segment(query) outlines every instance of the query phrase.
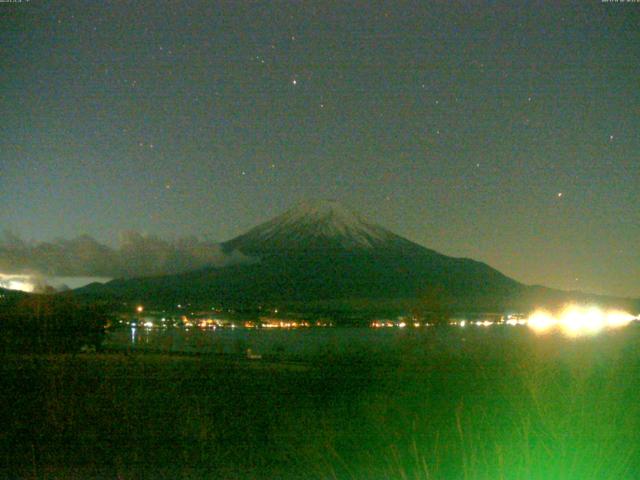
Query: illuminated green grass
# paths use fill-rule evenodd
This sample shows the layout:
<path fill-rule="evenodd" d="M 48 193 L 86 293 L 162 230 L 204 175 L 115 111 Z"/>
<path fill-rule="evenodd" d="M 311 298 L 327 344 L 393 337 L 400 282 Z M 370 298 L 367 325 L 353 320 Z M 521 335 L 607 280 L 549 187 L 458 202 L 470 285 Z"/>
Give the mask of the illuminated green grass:
<path fill-rule="evenodd" d="M 124 478 L 236 478 L 399 479 L 633 479 L 640 468 L 640 352 L 637 347 L 640 332 L 632 329 L 592 338 L 568 340 L 556 335 L 540 338 L 525 331 L 508 335 L 467 332 L 465 337 L 407 337 L 400 353 L 372 357 L 364 351 L 347 356 L 308 359 L 306 363 L 253 363 L 209 357 L 110 354 L 79 356 L 12 356 L 3 358 L 0 455 L 6 478 L 95 478 L 109 475 Z"/>

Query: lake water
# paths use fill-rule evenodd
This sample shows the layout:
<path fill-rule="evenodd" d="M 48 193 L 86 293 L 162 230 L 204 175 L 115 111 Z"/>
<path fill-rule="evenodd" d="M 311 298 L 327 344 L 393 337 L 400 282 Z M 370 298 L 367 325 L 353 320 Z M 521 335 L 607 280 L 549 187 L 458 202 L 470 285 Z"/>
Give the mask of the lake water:
<path fill-rule="evenodd" d="M 496 346 L 517 344 L 538 343 L 592 342 L 601 343 L 607 339 L 615 337 L 639 337 L 640 326 L 635 323 L 619 331 L 603 332 L 596 336 L 573 339 L 567 339 L 559 334 L 538 335 L 525 326 L 492 325 L 487 327 L 469 326 L 464 328 L 453 326 L 438 327 L 402 328 L 334 327 L 326 328 L 268 329 L 224 328 L 211 329 L 157 328 L 123 328 L 109 334 L 104 345 L 110 349 L 120 350 L 204 354 L 229 354 L 246 355 L 249 348 L 252 353 L 266 357 L 299 358 L 325 357 L 336 355 L 384 355 L 408 357 L 421 357 L 437 351 L 446 351 L 450 353 L 462 352 L 469 349 L 482 349 L 486 346 L 495 351 Z"/>
<path fill-rule="evenodd" d="M 127 328 L 110 333 L 105 344 L 108 348 L 183 353 L 245 354 L 248 348 L 257 354 L 263 355 L 306 356 L 316 356 L 330 354 L 345 354 L 364 351 L 372 353 L 397 350 L 407 344 L 434 337 L 433 332 L 421 331 L 395 328 L 377 329 L 362 327 L 341 327 L 315 328 L 279 329 L 256 329 L 234 328 L 200 329 L 169 328 L 165 329 Z M 451 335 L 456 332 L 452 328 Z"/>

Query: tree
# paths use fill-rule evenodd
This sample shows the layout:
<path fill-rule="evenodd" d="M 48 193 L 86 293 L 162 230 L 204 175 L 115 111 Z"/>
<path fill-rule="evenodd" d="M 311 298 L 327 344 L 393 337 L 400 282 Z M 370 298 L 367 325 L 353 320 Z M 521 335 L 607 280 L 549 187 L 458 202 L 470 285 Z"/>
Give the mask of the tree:
<path fill-rule="evenodd" d="M 449 293 L 440 285 L 435 285 L 424 288 L 419 294 L 412 311 L 413 315 L 431 323 L 438 324 L 444 324 L 448 322 L 453 313 L 453 299 Z"/>
<path fill-rule="evenodd" d="M 109 321 L 109 317 L 105 309 L 97 305 L 81 305 L 70 295 L 39 294 L 27 296 L 15 302 L 3 305 L 0 309 L 0 344 L 3 351 L 20 352 L 78 352 L 81 346 L 87 344 L 99 348 L 103 340 L 106 327 Z"/>

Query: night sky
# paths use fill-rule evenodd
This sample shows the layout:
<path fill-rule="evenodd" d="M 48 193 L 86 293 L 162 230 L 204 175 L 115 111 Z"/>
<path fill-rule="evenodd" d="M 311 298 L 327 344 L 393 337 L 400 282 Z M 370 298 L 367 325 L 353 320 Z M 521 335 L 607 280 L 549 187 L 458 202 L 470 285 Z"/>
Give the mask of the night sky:
<path fill-rule="evenodd" d="M 640 298 L 640 3 L 562 2 L 271 2 L 50 2 L 0 3 L 0 228 L 34 241 L 70 238 L 86 233 L 107 244 L 116 245 L 121 231 L 130 229 L 171 239 L 193 235 L 222 242 L 308 198 L 336 199 L 379 225 L 442 253 L 482 260 L 521 282 Z"/>

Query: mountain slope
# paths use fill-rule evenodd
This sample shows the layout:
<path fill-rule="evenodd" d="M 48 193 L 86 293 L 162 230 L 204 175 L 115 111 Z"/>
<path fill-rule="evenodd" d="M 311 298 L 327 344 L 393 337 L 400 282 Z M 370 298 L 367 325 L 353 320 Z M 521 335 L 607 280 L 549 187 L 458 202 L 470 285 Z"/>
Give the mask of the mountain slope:
<path fill-rule="evenodd" d="M 27 293 L 22 291 L 0 288 L 0 308 L 12 305 L 17 302 L 21 301 L 32 296 L 34 294 Z"/>
<path fill-rule="evenodd" d="M 500 310 L 506 308 L 526 308 L 543 297 L 540 290 L 532 290 L 483 263 L 468 259 L 448 257 L 414 243 L 366 220 L 335 202 L 323 201 L 305 203 L 221 245 L 227 253 L 239 252 L 251 259 L 248 263 L 220 268 L 207 268 L 185 274 L 115 281 L 82 289 L 84 294 L 169 304 L 189 302 L 197 304 L 255 305 L 269 303 L 307 305 L 322 303 L 326 304 L 365 303 L 380 305 L 402 302 L 429 310 Z M 564 292 L 548 290 L 546 294 L 550 299 L 565 298 Z"/>

